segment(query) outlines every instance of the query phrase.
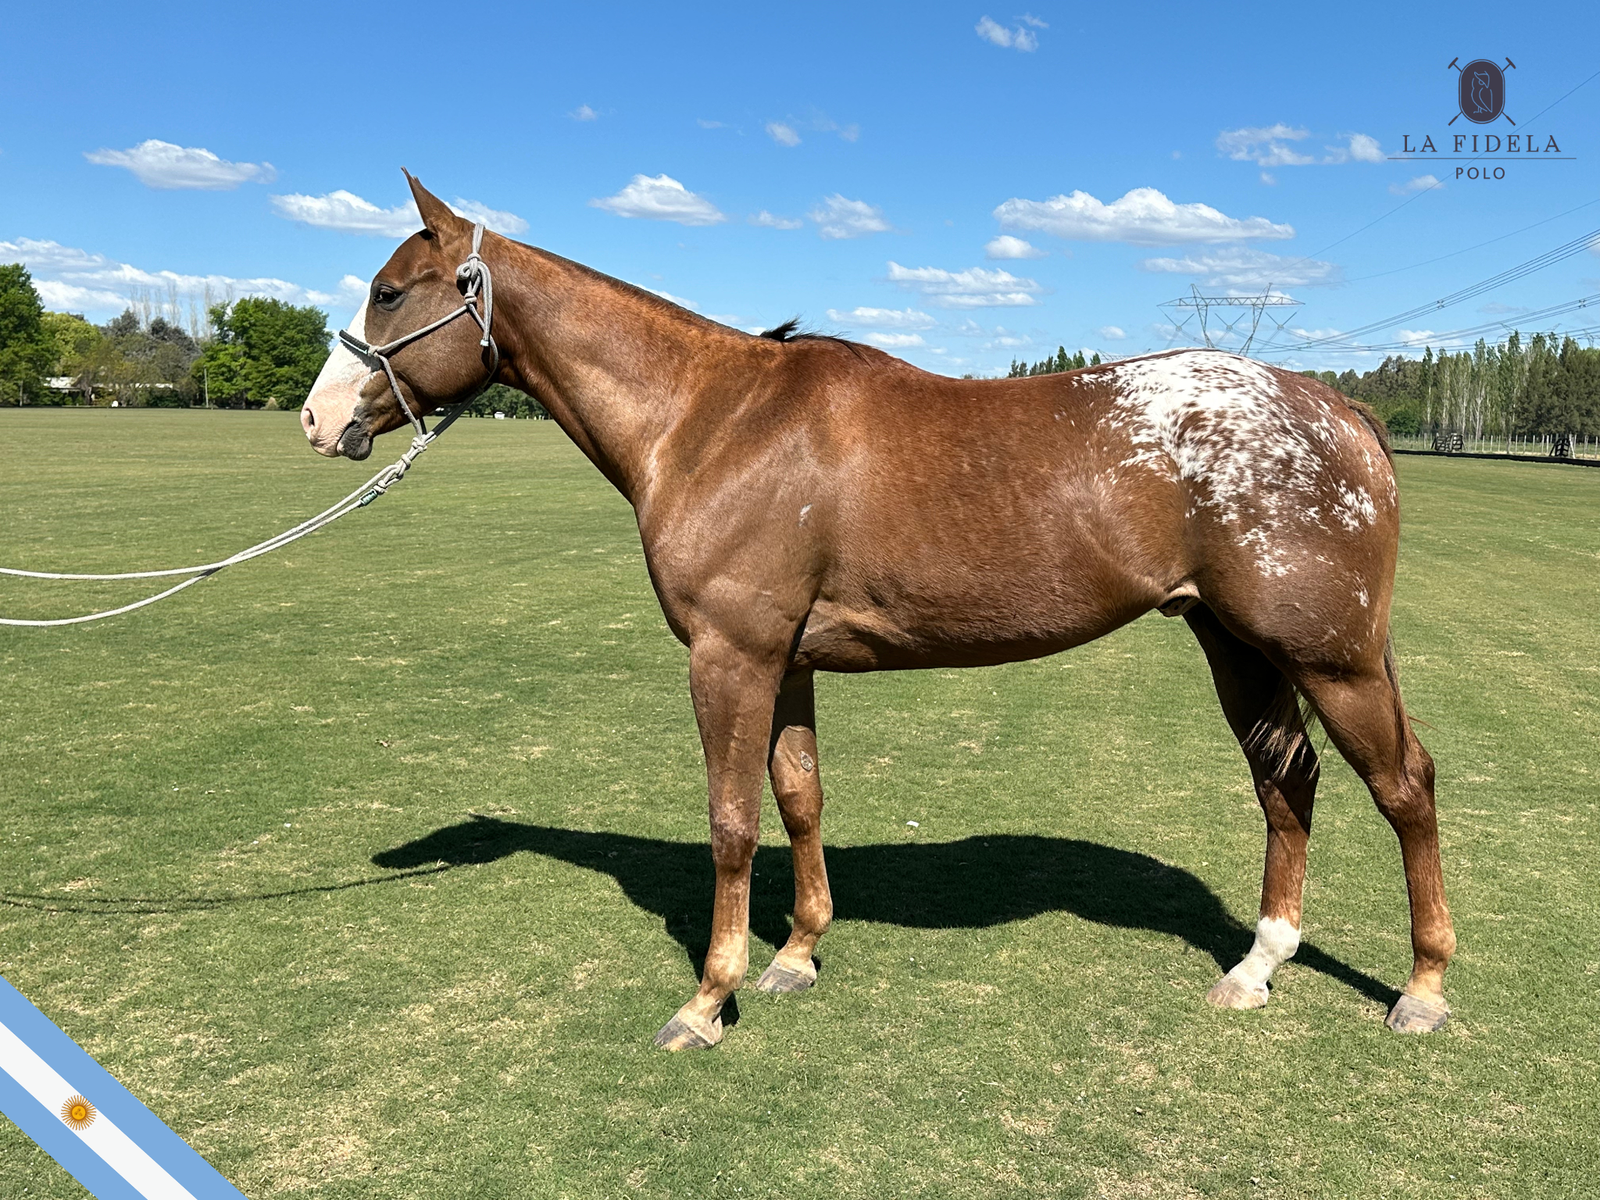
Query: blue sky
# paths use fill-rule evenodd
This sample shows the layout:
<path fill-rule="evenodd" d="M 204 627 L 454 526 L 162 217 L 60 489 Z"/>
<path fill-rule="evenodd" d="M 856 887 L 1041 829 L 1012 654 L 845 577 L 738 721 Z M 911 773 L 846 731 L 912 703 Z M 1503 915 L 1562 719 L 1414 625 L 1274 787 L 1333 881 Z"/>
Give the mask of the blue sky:
<path fill-rule="evenodd" d="M 1000 7 L 973 4 L 753 6 L 519 5 L 28 6 L 7 15 L 9 59 L 0 83 L 0 259 L 27 261 L 51 306 L 106 319 L 140 286 L 157 296 L 263 292 L 324 305 L 341 324 L 409 221 L 401 168 L 516 236 L 686 302 L 702 313 L 750 329 L 798 315 L 812 326 L 868 339 L 934 371 L 991 373 L 1064 344 L 1123 356 L 1170 343 L 1159 303 L 1185 293 L 1277 289 L 1303 302 L 1289 326 L 1327 336 L 1424 304 L 1600 227 L 1600 78 L 1534 116 L 1599 69 L 1600 17 L 1593 5 L 1542 5 L 1536 22 L 1499 5 L 1196 5 Z M 1600 291 L 1600 256 L 1587 250 L 1469 302 L 1366 335 L 1362 344 L 1388 344 L 1498 321 L 1516 325 L 1525 313 Z M 1563 155 L 1508 162 L 1503 180 L 1457 180 L 1446 135 L 1463 131 L 1556 140 Z M 1457 119 L 1453 59 L 1510 59 L 1504 119 L 1479 127 Z M 1382 355 L 1302 349 L 1269 353 L 1296 366 L 1368 366 Z M 1427 133 L 1443 151 L 1435 161 L 1390 160 Z M 1600 326 L 1583 312 L 1532 323 L 1547 328 Z"/>

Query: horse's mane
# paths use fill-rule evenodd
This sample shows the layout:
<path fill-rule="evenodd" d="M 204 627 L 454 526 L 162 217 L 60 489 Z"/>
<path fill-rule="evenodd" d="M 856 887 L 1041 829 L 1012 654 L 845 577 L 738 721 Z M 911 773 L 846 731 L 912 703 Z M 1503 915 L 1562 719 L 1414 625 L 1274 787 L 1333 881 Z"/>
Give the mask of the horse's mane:
<path fill-rule="evenodd" d="M 859 356 L 860 352 L 864 348 L 861 344 L 842 337 L 801 328 L 800 318 L 794 317 L 758 335 L 762 338 L 782 343 L 789 343 L 799 341 L 822 341 L 835 343 L 848 349 Z"/>

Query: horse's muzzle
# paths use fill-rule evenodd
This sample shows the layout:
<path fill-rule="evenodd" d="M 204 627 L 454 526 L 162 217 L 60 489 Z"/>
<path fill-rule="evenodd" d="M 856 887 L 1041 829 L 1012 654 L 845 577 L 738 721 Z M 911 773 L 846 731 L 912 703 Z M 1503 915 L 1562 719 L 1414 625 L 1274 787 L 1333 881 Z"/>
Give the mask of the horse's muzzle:
<path fill-rule="evenodd" d="M 373 445 L 372 438 L 359 419 L 355 419 L 348 424 L 341 434 L 336 445 L 337 453 L 351 460 L 360 461 L 370 456 Z"/>

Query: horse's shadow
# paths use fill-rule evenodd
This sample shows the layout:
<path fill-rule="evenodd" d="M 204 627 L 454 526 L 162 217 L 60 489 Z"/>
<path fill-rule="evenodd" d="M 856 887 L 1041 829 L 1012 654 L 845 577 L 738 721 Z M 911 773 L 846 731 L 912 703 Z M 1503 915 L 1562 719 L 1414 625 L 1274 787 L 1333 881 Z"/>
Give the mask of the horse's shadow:
<path fill-rule="evenodd" d="M 933 929 L 982 928 L 1061 910 L 1112 927 L 1148 930 L 1178 937 L 1228 969 L 1247 951 L 1252 934 L 1196 875 L 1142 854 L 1075 839 L 1022 835 L 986 835 L 951 841 L 828 847 L 826 858 L 837 918 Z M 613 876 L 632 902 L 658 916 L 700 970 L 709 934 L 713 874 L 709 846 L 612 833 L 579 831 L 476 816 L 372 856 L 372 863 L 386 869 L 414 869 L 432 864 L 486 864 L 525 850 Z M 793 884 L 791 859 L 787 848 L 763 846 L 756 852 L 750 918 L 752 933 L 776 947 L 787 939 Z M 1396 990 L 1309 943 L 1303 943 L 1294 961 L 1337 979 L 1387 1007 L 1399 998 Z"/>

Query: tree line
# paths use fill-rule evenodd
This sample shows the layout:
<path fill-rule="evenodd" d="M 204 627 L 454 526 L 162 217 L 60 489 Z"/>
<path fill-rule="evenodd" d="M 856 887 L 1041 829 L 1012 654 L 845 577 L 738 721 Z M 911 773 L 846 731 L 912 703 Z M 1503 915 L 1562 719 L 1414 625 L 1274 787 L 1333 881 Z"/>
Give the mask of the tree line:
<path fill-rule="evenodd" d="M 1376 368 L 1358 375 L 1354 370 L 1303 372 L 1374 408 L 1395 435 L 1459 435 L 1468 442 L 1521 437 L 1600 437 L 1600 348 L 1582 346 L 1571 337 L 1539 332 L 1524 341 L 1520 332 L 1513 332 L 1504 343 L 1490 344 L 1481 338 L 1471 351 L 1435 353 L 1429 346 L 1420 358 L 1388 357 Z"/>
<path fill-rule="evenodd" d="M 27 270 L 20 264 L 0 264 L 0 405 L 117 405 L 121 407 L 212 407 L 299 410 L 331 350 L 325 314 L 315 306 L 296 306 L 273 298 L 249 297 L 209 305 L 203 322 L 184 328 L 176 306 L 133 305 L 111 321 L 99 326 L 76 314 L 47 312 Z M 546 416 L 535 400 L 498 383 L 476 399 L 468 411 L 483 417 L 501 411 L 509 417 Z"/>
<path fill-rule="evenodd" d="M 1005 377 L 1010 378 L 1028 377 L 1056 373 L 1098 365 L 1103 361 L 1097 351 L 1087 362 L 1081 350 L 1074 355 L 1069 356 L 1063 347 L 1058 347 L 1056 354 L 1031 364 L 1014 359 Z"/>
<path fill-rule="evenodd" d="M 0 405 L 118 405 L 124 407 L 186 407 L 206 403 L 216 407 L 299 409 L 330 352 L 326 316 L 317 307 L 296 306 L 271 298 L 247 297 L 211 305 L 204 327 L 184 329 L 175 310 L 154 314 L 148 304 L 130 307 L 108 323 L 97 326 L 78 314 L 47 312 L 24 265 L 0 264 Z"/>

